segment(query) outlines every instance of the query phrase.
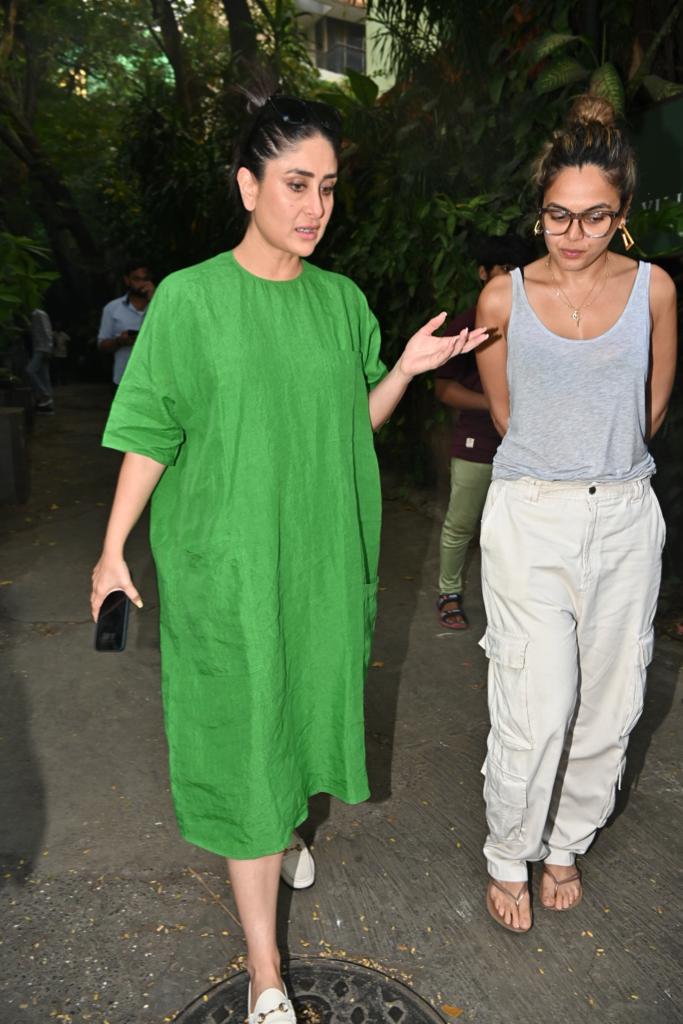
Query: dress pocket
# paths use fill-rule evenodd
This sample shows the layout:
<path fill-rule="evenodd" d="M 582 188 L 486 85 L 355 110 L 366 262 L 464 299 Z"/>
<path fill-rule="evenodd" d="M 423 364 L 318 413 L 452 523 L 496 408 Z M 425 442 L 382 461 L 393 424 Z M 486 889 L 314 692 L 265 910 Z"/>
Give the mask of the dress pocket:
<path fill-rule="evenodd" d="M 654 629 L 652 628 L 638 638 L 635 647 L 635 661 L 632 674 L 632 686 L 627 695 L 625 711 L 625 723 L 620 734 L 622 738 L 628 736 L 635 726 L 643 711 L 646 686 L 646 680 L 647 668 L 653 659 L 654 645 Z"/>
<path fill-rule="evenodd" d="M 364 622 L 365 631 L 364 646 L 364 662 L 366 670 L 370 661 L 377 610 L 377 597 L 378 579 L 376 578 L 373 582 L 365 584 L 363 588 Z"/>
<path fill-rule="evenodd" d="M 502 744 L 506 747 L 518 750 L 528 750 L 534 746 L 528 706 L 526 658 L 529 641 L 527 636 L 509 634 L 489 626 L 480 644 L 484 649 L 489 660 L 488 687 L 488 701 L 491 726 Z"/>

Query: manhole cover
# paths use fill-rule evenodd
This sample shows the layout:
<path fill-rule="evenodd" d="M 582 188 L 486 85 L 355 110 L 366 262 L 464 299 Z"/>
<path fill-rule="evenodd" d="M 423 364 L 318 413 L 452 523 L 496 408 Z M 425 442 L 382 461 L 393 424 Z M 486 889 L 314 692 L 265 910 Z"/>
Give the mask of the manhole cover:
<path fill-rule="evenodd" d="M 378 971 L 351 962 L 329 959 L 298 959 L 290 961 L 285 980 L 300 1024 L 443 1024 L 443 1018 L 411 989 Z M 247 974 L 242 972 L 211 989 L 196 1000 L 176 1018 L 175 1024 L 244 1024 L 247 994 Z"/>

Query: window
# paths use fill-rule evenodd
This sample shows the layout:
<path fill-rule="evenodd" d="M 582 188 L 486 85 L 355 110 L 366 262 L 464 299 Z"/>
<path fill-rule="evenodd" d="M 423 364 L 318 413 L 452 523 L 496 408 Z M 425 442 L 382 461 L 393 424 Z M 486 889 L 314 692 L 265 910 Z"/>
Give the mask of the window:
<path fill-rule="evenodd" d="M 316 23 L 316 64 L 318 68 L 343 74 L 347 68 L 363 73 L 365 72 L 365 25 L 328 17 L 324 17 Z"/>

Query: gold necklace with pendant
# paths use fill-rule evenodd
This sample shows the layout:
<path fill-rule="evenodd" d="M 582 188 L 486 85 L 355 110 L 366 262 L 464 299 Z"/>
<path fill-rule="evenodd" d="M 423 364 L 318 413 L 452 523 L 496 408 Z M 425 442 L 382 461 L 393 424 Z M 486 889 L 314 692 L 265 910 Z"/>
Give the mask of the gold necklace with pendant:
<path fill-rule="evenodd" d="M 582 302 L 576 305 L 571 302 L 560 286 L 554 274 L 549 254 L 546 259 L 546 265 L 550 271 L 551 276 L 554 286 L 556 297 L 563 299 L 570 310 L 570 316 L 578 326 L 581 320 L 582 310 L 590 306 L 601 293 L 606 283 L 609 276 L 608 252 L 605 253 L 605 271 L 603 276 L 595 282 Z M 600 282 L 603 286 L 592 301 L 588 301 Z"/>

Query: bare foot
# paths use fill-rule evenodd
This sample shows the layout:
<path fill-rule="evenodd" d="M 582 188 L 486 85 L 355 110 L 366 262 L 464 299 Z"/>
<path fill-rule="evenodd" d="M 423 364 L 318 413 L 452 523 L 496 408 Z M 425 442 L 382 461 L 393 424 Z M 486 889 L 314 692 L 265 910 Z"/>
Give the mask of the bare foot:
<path fill-rule="evenodd" d="M 566 866 L 562 865 L 555 865 L 544 862 L 541 885 L 541 902 L 544 907 L 558 911 L 567 910 L 578 904 L 582 896 L 582 885 L 580 876 L 575 865 Z"/>
<path fill-rule="evenodd" d="M 530 897 L 527 882 L 519 882 L 501 881 L 490 879 L 487 891 L 487 904 L 492 915 L 502 925 L 510 930 L 522 932 L 528 931 L 532 924 L 532 918 Z"/>

